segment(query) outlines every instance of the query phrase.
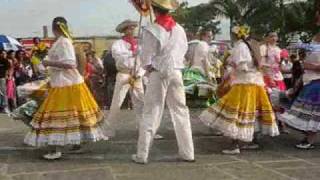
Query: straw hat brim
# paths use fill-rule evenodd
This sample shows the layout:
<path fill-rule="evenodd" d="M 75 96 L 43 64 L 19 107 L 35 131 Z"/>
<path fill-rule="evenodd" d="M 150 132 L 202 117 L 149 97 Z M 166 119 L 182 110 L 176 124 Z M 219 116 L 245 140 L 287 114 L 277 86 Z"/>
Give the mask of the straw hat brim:
<path fill-rule="evenodd" d="M 123 33 L 126 28 L 130 26 L 134 26 L 136 27 L 138 26 L 138 22 L 129 20 L 127 20 L 121 23 L 116 27 L 116 31 L 120 33 Z"/>
<path fill-rule="evenodd" d="M 152 0 L 152 5 L 153 5 L 160 8 L 167 10 L 174 10 L 178 8 L 179 4 L 176 0 Z"/>

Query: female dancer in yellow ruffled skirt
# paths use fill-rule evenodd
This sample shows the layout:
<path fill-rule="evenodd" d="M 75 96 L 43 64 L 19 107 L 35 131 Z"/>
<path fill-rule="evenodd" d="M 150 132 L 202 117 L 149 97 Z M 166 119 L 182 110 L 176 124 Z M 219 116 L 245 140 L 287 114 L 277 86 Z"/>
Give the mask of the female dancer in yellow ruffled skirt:
<path fill-rule="evenodd" d="M 262 73 L 258 71 L 259 64 L 258 59 L 253 52 L 253 47 L 246 41 L 246 37 L 249 33 L 249 29 L 245 26 L 237 26 L 233 28 L 233 32 L 237 41 L 228 60 L 230 66 L 231 82 L 231 89 L 215 104 L 201 114 L 200 119 L 208 126 L 219 129 L 225 136 L 230 137 L 233 141 L 233 146 L 229 149 L 222 151 L 226 154 L 239 154 L 240 152 L 239 141 L 246 142 L 252 142 L 256 131 L 259 131 L 263 134 L 274 136 L 279 134 L 278 128 L 275 120 L 275 116 L 270 102 L 265 89 Z"/>
<path fill-rule="evenodd" d="M 56 37 L 56 40 L 48 54 L 48 60 L 43 61 L 43 64 L 49 69 L 50 87 L 48 95 L 34 116 L 31 122 L 32 130 L 25 136 L 25 143 L 29 145 L 38 147 L 49 146 L 53 146 L 53 151 L 43 156 L 44 158 L 49 160 L 58 159 L 62 156 L 62 154 L 59 147 L 67 145 L 79 145 L 83 142 L 103 140 L 106 140 L 107 138 L 102 131 L 100 124 L 103 118 L 103 114 L 84 82 L 83 78 L 76 68 L 76 59 L 74 50 L 66 19 L 62 17 L 58 17 L 53 20 L 52 27 L 53 33 Z"/>

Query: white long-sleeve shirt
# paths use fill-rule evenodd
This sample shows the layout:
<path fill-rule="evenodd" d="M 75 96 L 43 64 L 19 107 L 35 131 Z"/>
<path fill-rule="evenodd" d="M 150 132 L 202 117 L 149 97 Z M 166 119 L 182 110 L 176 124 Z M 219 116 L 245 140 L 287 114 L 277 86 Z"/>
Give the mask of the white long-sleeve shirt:
<path fill-rule="evenodd" d="M 133 55 L 133 54 L 131 50 L 131 45 L 127 42 L 121 39 L 114 42 L 111 49 L 112 49 L 112 55 L 115 60 L 117 70 L 122 73 L 131 73 L 131 72 L 134 68 L 134 63 L 136 59 Z M 136 67 L 137 73 L 141 74 L 142 73 L 142 69 L 141 68 L 139 58 L 137 60 Z"/>
<path fill-rule="evenodd" d="M 176 69 L 184 69 L 184 59 L 188 48 L 187 39 L 184 29 L 178 24 L 173 28 L 171 32 L 166 31 L 164 28 L 157 24 L 153 24 L 144 29 L 143 33 L 141 61 L 143 66 L 151 65 L 157 70 L 161 73 L 168 74 L 171 70 Z"/>

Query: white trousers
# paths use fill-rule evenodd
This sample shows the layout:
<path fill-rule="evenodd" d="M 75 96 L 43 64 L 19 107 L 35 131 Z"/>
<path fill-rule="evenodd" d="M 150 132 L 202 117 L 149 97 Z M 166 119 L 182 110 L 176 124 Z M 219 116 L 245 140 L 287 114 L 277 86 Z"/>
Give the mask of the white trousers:
<path fill-rule="evenodd" d="M 144 93 L 142 78 L 138 79 L 136 83 L 135 82 L 135 87 L 132 89 L 129 83 L 130 76 L 131 75 L 122 73 L 118 73 L 116 77 L 116 81 L 114 89 L 112 101 L 107 121 L 111 127 L 111 128 L 115 128 L 115 126 L 117 119 L 118 114 L 125 98 L 129 90 L 130 94 L 131 100 L 133 104 L 133 108 L 135 112 L 137 124 L 142 118 L 143 103 Z"/>
<path fill-rule="evenodd" d="M 160 125 L 165 105 L 167 104 L 170 113 L 174 128 L 178 144 L 179 154 L 182 159 L 189 160 L 194 160 L 194 148 L 193 143 L 191 126 L 188 107 L 186 105 L 186 101 L 184 87 L 182 79 L 182 73 L 177 69 L 169 78 L 162 79 L 159 72 L 151 72 L 148 82 L 145 96 L 142 121 L 140 121 L 139 131 L 139 135 L 137 151 L 137 156 L 144 160 L 148 160 L 149 151 L 154 137 Z"/>

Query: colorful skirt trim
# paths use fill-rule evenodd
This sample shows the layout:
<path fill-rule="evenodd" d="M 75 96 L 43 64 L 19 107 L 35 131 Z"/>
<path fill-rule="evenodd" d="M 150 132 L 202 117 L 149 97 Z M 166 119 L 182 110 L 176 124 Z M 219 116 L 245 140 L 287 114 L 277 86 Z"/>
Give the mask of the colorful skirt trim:
<path fill-rule="evenodd" d="M 35 113 L 31 122 L 32 130 L 25 136 L 25 143 L 32 146 L 40 146 L 55 145 L 59 146 L 81 144 L 82 142 L 93 141 L 106 140 L 108 139 L 100 126 L 103 119 L 103 113 L 99 108 L 96 102 L 85 84 L 79 84 L 65 87 L 51 88 L 50 87 L 48 95 L 36 113 Z"/>
<path fill-rule="evenodd" d="M 279 131 L 276 122 L 274 113 L 272 107 L 265 90 L 264 87 L 255 85 L 245 84 L 240 84 L 232 86 L 229 92 L 224 96 L 214 105 L 205 110 L 200 116 L 201 121 L 212 128 L 216 128 L 221 131 L 224 135 L 233 139 L 240 140 L 246 142 L 250 142 L 253 140 L 254 132 L 260 132 L 265 135 L 275 136 L 279 135 Z"/>
<path fill-rule="evenodd" d="M 296 129 L 304 131 L 311 131 L 316 132 L 320 130 L 320 80 L 316 80 L 304 86 L 298 97 L 296 98 L 291 107 L 288 111 L 280 116 L 279 119 L 280 120 L 284 122 L 290 126 Z"/>

